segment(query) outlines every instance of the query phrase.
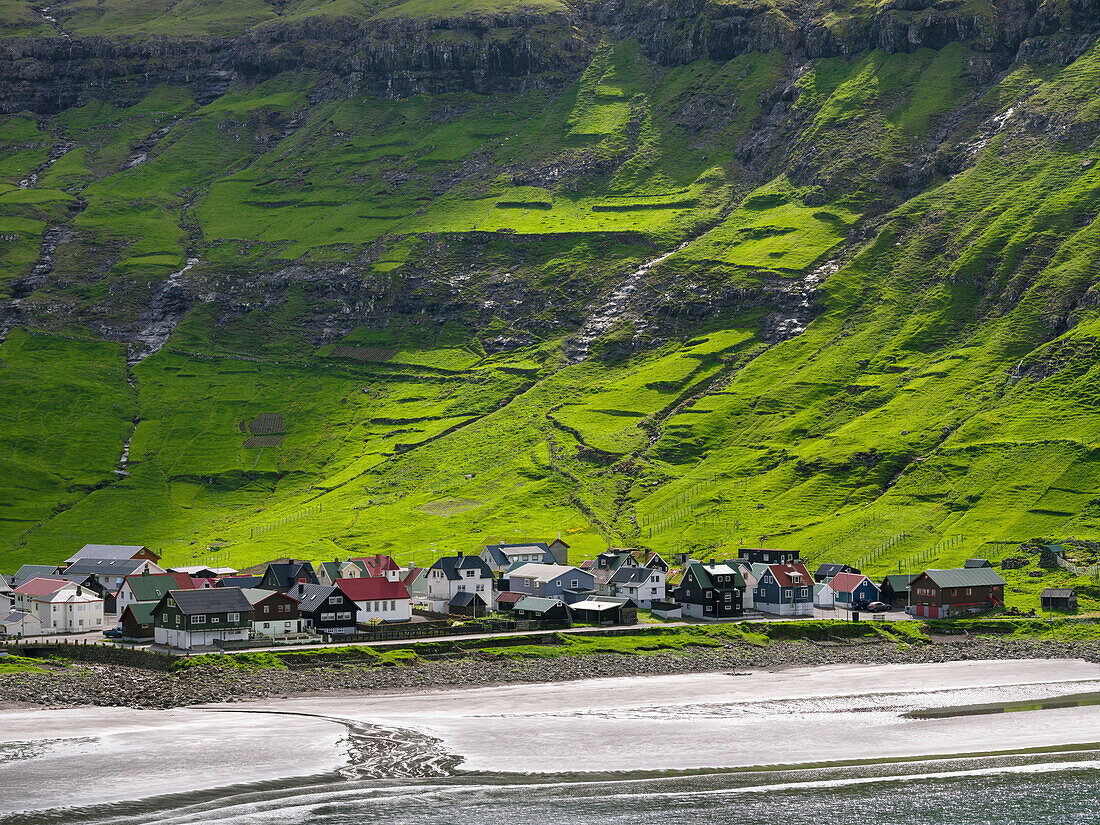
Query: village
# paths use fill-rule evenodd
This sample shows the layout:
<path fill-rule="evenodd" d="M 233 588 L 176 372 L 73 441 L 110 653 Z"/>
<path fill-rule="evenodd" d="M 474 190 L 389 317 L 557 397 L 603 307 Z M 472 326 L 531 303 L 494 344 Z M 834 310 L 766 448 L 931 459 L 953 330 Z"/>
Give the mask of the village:
<path fill-rule="evenodd" d="M 442 556 L 429 567 L 403 566 L 383 554 L 321 562 L 281 559 L 242 570 L 227 567 L 163 566 L 159 554 L 145 546 L 87 544 L 59 565 L 26 564 L 10 575 L 0 575 L 0 640 L 73 639 L 111 644 L 144 645 L 167 654 L 208 653 L 283 645 L 309 645 L 431 637 L 481 631 L 500 633 L 649 624 L 811 619 L 941 619 L 968 616 L 1004 607 L 1005 581 L 986 559 L 969 559 L 963 567 L 871 578 L 849 564 L 821 563 L 811 572 L 794 550 L 741 548 L 736 558 L 697 560 L 680 555 L 667 559 L 652 551 L 611 549 L 575 566 L 568 561 L 569 546 L 559 538 L 549 542 L 482 545 L 480 552 Z M 1076 611 L 1076 595 L 1072 589 L 1046 588 L 1042 594 L 1043 610 Z"/>

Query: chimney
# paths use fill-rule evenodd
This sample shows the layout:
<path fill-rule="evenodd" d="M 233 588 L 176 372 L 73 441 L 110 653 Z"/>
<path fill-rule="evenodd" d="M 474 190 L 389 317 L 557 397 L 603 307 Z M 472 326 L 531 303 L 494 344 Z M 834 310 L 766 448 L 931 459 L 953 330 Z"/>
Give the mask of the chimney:
<path fill-rule="evenodd" d="M 464 552 L 459 550 L 457 554 L 458 558 L 462 558 L 464 556 Z"/>
<path fill-rule="evenodd" d="M 78 585 L 76 592 L 77 597 L 82 595 L 82 588 Z"/>
<path fill-rule="evenodd" d="M 305 584 L 303 582 L 299 582 L 297 588 L 298 594 L 300 595 L 304 593 L 304 588 Z"/>
<path fill-rule="evenodd" d="M 149 575 L 149 571 L 148 566 L 144 567 L 142 571 L 142 575 L 145 576 Z"/>

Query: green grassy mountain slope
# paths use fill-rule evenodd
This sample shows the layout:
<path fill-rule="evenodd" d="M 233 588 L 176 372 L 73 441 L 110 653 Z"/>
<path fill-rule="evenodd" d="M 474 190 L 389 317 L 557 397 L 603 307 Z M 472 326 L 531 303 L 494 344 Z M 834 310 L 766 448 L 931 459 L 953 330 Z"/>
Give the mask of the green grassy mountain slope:
<path fill-rule="evenodd" d="M 0 124 L 0 567 L 66 555 L 86 540 L 155 545 L 170 561 L 227 559 L 242 565 L 283 554 L 316 559 L 379 550 L 413 562 L 490 540 L 562 534 L 580 558 L 612 543 L 726 556 L 740 545 L 780 545 L 882 571 L 975 555 L 1002 556 L 1033 536 L 1100 538 L 1096 381 L 1100 49 L 1086 9 L 1066 6 L 704 4 L 669 17 L 642 3 L 607 8 L 557 3 L 241 5 L 151 5 L 58 3 L 44 20 L 30 4 L 4 6 L 0 61 L 17 59 L 25 72 L 0 90 L 6 114 Z M 336 47 L 354 31 L 388 35 L 389 57 L 364 57 L 353 72 Z M 74 68 L 53 63 L 50 44 L 71 39 Z M 294 71 L 277 45 L 310 53 Z M 262 413 L 282 416 L 281 432 L 263 431 Z M 186 54 L 193 74 L 163 73 Z"/>

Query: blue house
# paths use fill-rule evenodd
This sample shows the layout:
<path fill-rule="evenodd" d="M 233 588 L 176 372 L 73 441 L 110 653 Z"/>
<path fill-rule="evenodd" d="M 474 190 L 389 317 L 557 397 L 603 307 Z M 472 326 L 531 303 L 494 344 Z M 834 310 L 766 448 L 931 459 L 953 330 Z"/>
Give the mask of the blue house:
<path fill-rule="evenodd" d="M 843 607 L 849 607 L 862 602 L 879 601 L 879 589 L 866 575 L 854 573 L 840 573 L 826 583 L 819 597 L 821 604 Z"/>
<path fill-rule="evenodd" d="M 585 598 L 594 588 L 595 581 L 593 574 L 572 566 L 538 563 L 520 563 L 508 570 L 507 577 L 510 591 L 545 598 L 559 598 L 568 604 Z"/>
<path fill-rule="evenodd" d="M 813 615 L 814 582 L 812 576 L 801 562 L 765 565 L 758 578 L 753 593 L 754 607 L 762 612 L 783 616 L 808 617 Z"/>

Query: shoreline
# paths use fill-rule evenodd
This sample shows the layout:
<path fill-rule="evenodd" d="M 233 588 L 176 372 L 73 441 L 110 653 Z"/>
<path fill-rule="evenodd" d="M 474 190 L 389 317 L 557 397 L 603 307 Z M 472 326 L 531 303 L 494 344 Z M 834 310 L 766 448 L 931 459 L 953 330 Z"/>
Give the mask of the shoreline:
<path fill-rule="evenodd" d="M 720 672 L 746 668 L 759 671 L 778 671 L 806 666 L 913 664 L 972 660 L 1077 659 L 1100 663 L 1100 640 L 1066 641 L 985 637 L 951 637 L 917 645 L 902 645 L 892 642 L 844 642 L 776 641 L 764 647 L 735 642 L 720 648 L 694 648 L 641 655 L 607 653 L 549 658 L 516 658 L 473 652 L 458 659 L 419 660 L 403 665 L 332 664 L 302 669 L 255 669 L 203 666 L 168 674 L 117 665 L 76 663 L 39 673 L 29 672 L 0 675 L 0 709 L 88 707 L 170 708 L 280 698 L 308 698 L 320 695 L 361 694 L 377 695 L 421 693 L 437 690 L 486 687 L 505 684 L 566 682 L 600 678 Z"/>

